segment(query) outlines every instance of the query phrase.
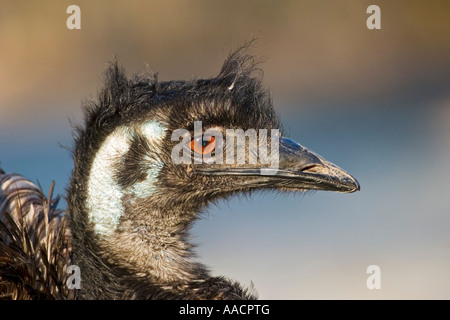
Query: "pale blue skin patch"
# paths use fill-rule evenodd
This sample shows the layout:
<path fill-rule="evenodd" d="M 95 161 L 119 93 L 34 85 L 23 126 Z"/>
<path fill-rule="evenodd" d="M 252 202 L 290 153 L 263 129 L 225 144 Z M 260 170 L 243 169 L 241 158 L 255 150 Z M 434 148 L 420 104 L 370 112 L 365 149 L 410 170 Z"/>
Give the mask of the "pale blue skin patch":
<path fill-rule="evenodd" d="M 160 170 L 163 166 L 162 162 L 150 157 L 146 157 L 147 161 L 151 164 L 151 168 L 147 172 L 147 177 L 144 181 L 134 184 L 129 191 L 133 193 L 136 197 L 141 198 L 145 198 L 151 196 L 156 190 L 156 185 L 155 183 L 158 177 Z M 150 144 L 155 146 L 159 146 L 161 142 L 165 135 L 165 127 L 159 122 L 153 120 L 143 123 L 139 128 L 141 133 L 146 137 Z"/>
<path fill-rule="evenodd" d="M 131 143 L 132 133 L 129 128 L 122 126 L 114 130 L 105 140 L 96 155 L 92 165 L 88 181 L 88 188 L 87 207 L 89 220 L 94 223 L 94 229 L 96 233 L 104 236 L 113 232 L 119 224 L 120 218 L 124 211 L 122 200 L 123 194 L 132 193 L 139 198 L 143 198 L 151 196 L 156 191 L 155 182 L 163 163 L 148 157 L 151 167 L 147 172 L 147 179 L 141 182 L 136 183 L 131 187 L 124 190 L 116 182 L 114 178 L 114 168 L 116 164 L 128 151 Z M 149 121 L 144 123 L 136 129 L 147 138 L 151 145 L 157 147 L 162 140 L 165 134 L 165 127 L 160 123 L 156 121 Z"/>
<path fill-rule="evenodd" d="M 106 138 L 96 155 L 92 165 L 88 181 L 88 188 L 87 207 L 89 220 L 94 223 L 94 228 L 95 232 L 102 235 L 106 235 L 117 227 L 119 219 L 123 212 L 123 207 L 121 201 L 123 195 L 123 191 L 116 183 L 114 179 L 114 165 L 129 150 L 131 134 L 126 127 L 119 127 L 111 134 Z"/>

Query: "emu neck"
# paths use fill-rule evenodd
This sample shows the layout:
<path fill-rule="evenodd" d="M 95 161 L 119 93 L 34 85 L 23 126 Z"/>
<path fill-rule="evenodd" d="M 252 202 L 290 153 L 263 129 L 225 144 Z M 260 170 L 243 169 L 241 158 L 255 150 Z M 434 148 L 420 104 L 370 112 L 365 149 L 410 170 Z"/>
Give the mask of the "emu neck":
<path fill-rule="evenodd" d="M 177 210 L 157 207 L 152 198 L 127 200 L 128 196 L 124 196 L 125 203 L 126 201 L 124 218 L 121 222 L 120 227 L 113 237 L 119 241 L 114 246 L 119 257 L 128 256 L 129 260 L 133 262 L 129 267 L 138 272 L 146 272 L 152 277 L 156 277 L 160 282 L 189 281 L 193 279 L 197 265 L 191 261 L 190 246 L 186 241 L 187 231 L 192 221 L 191 219 L 181 217 L 194 217 L 189 213 L 182 213 Z"/>
<path fill-rule="evenodd" d="M 196 215 L 196 210 L 178 207 L 169 208 L 164 201 L 165 197 L 151 196 L 139 199 L 133 191 L 124 190 L 117 203 L 112 203 L 109 207 L 103 206 L 100 212 L 98 207 L 88 206 L 88 211 L 95 207 L 95 211 L 86 212 L 89 217 L 96 217 L 100 216 L 107 217 L 116 216 L 117 220 L 106 233 L 102 228 L 94 228 L 94 232 L 99 239 L 98 243 L 100 248 L 98 255 L 110 263 L 125 268 L 135 274 L 143 275 L 160 283 L 182 282 L 191 281 L 197 277 L 199 266 L 191 260 L 190 246 L 186 241 L 188 230 Z M 110 200 L 109 195 L 117 192 L 117 187 L 113 184 L 103 184 L 102 193 L 95 190 L 96 198 L 100 203 L 107 204 Z M 98 199 L 100 193 L 104 198 Z"/>
<path fill-rule="evenodd" d="M 131 203 L 127 203 L 127 196 L 124 196 L 125 211 L 118 228 L 114 232 L 107 235 L 94 234 L 98 239 L 92 249 L 84 251 L 83 264 L 96 261 L 97 266 L 88 266 L 84 286 L 87 291 L 94 292 L 99 287 L 107 288 L 117 292 L 134 292 L 142 294 L 142 284 L 147 283 L 148 288 L 152 288 L 152 295 L 156 289 L 161 290 L 171 290 L 194 283 L 203 282 L 208 278 L 208 274 L 204 267 L 193 260 L 189 244 L 186 239 L 188 230 L 193 219 L 181 219 L 178 210 L 168 212 L 156 207 L 151 208 L 152 199 L 135 200 Z M 110 298 L 120 297 L 124 293 L 115 293 Z M 133 283 L 139 283 L 140 288 L 133 288 Z M 186 216 L 193 217 L 192 213 L 185 212 Z"/>

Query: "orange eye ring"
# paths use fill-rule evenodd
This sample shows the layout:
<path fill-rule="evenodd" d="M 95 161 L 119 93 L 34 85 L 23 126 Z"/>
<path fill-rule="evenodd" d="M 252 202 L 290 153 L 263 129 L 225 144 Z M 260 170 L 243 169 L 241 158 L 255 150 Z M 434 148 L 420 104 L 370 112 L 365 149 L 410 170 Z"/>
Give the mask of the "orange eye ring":
<path fill-rule="evenodd" d="M 214 151 L 216 144 L 215 137 L 213 136 L 208 136 L 209 140 L 209 141 L 204 138 L 205 137 L 198 138 L 194 138 L 190 143 L 190 149 L 199 154 L 205 155 L 206 154 L 210 154 Z"/>

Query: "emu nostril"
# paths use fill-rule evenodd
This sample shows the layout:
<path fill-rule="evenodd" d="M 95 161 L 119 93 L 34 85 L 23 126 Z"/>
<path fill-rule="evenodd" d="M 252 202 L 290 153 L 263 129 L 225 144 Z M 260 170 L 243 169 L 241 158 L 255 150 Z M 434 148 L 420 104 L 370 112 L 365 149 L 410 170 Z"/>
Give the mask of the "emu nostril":
<path fill-rule="evenodd" d="M 305 166 L 305 167 L 300 170 L 300 171 L 308 173 L 319 173 L 323 172 L 323 166 L 317 165 L 318 164 L 313 164 L 311 165 Z M 321 168 L 322 166 L 322 170 Z"/>

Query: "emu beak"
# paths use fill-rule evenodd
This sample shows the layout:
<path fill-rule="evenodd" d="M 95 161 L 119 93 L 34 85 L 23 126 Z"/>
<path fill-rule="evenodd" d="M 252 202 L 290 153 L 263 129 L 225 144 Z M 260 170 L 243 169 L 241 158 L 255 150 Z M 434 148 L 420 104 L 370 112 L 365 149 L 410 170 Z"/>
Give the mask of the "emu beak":
<path fill-rule="evenodd" d="M 273 176 L 289 180 L 292 186 L 298 185 L 301 188 L 321 190 L 342 192 L 347 193 L 351 193 L 360 190 L 360 185 L 356 179 L 345 171 L 334 164 L 326 160 L 320 156 L 310 151 L 294 141 L 283 136 L 280 140 L 280 156 L 279 169 Z"/>
<path fill-rule="evenodd" d="M 203 167 L 196 170 L 199 174 L 206 175 L 226 175 L 259 177 L 256 181 L 252 179 L 253 186 L 269 187 L 294 190 L 320 190 L 350 193 L 360 190 L 360 185 L 356 179 L 342 169 L 318 155 L 310 151 L 294 141 L 285 137 L 281 137 L 279 141 L 279 154 L 277 167 L 269 167 L 265 165 L 258 164 L 254 165 L 242 165 L 238 167 Z"/>

